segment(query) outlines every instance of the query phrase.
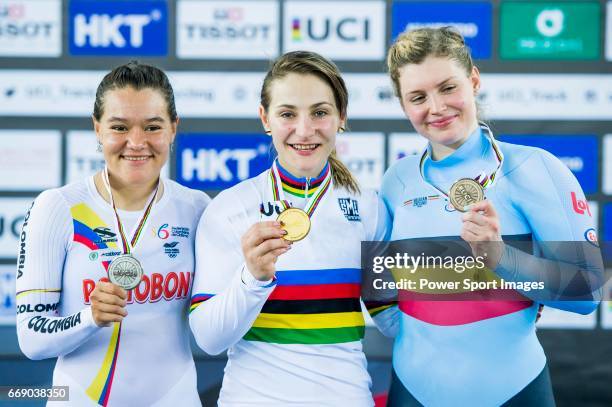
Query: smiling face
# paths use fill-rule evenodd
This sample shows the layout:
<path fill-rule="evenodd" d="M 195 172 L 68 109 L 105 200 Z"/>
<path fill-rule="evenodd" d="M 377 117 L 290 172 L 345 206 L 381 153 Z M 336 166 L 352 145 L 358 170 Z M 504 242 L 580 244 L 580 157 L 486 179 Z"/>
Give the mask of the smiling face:
<path fill-rule="evenodd" d="M 111 180 L 119 186 L 147 186 L 153 183 L 158 179 L 162 167 L 168 159 L 169 147 L 173 141 L 176 133 L 177 121 L 171 122 L 166 101 L 159 91 L 149 88 L 138 90 L 131 87 L 108 90 L 104 96 L 103 113 L 98 122 L 94 117 L 94 126 L 98 140 L 102 144 L 104 156 Z"/>
<path fill-rule="evenodd" d="M 274 146 L 277 152 L 280 164 L 292 174 L 297 177 L 316 177 L 323 168 L 335 146 L 335 138 L 339 128 L 344 126 L 344 119 L 340 117 L 332 89 L 325 81 L 314 75 L 290 73 L 283 77 L 274 80 L 271 84 L 269 92 L 270 100 L 268 111 L 261 105 L 259 111 L 264 128 L 270 129 Z"/>
<path fill-rule="evenodd" d="M 403 110 L 417 132 L 427 138 L 431 143 L 435 159 L 440 159 L 449 154 L 461 145 L 476 128 L 478 124 L 475 94 L 481 84 L 478 70 L 475 66 L 469 76 L 465 69 L 452 59 L 441 57 L 427 57 L 421 64 L 407 64 L 399 69 L 399 79 L 401 103 Z"/>

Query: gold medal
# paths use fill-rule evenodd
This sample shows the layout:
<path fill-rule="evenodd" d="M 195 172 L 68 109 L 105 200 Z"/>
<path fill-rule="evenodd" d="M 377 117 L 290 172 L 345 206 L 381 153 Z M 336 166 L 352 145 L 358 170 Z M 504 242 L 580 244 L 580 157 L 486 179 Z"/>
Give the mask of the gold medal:
<path fill-rule="evenodd" d="M 463 207 L 482 201 L 484 198 L 484 192 L 482 187 L 479 183 L 472 179 L 464 178 L 455 182 L 451 187 L 449 192 L 449 196 L 451 203 L 458 211 L 465 212 Z"/>
<path fill-rule="evenodd" d="M 289 241 L 299 241 L 305 238 L 309 234 L 311 222 L 308 214 L 302 210 L 297 208 L 289 208 L 280 213 L 276 220 L 282 224 L 281 228 L 288 232 L 283 238 Z"/>

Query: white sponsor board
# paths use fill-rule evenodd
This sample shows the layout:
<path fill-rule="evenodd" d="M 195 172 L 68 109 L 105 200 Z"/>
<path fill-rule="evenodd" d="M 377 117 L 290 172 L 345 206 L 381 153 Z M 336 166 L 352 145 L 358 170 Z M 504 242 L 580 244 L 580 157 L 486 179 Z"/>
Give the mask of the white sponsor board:
<path fill-rule="evenodd" d="M 15 288 L 15 265 L 0 265 L 0 325 L 15 325 L 16 317 Z"/>
<path fill-rule="evenodd" d="M 19 57 L 56 57 L 61 55 L 62 44 L 61 15 L 61 0 L 11 0 L 0 0 L 0 56 Z"/>
<path fill-rule="evenodd" d="M 91 117 L 96 89 L 106 72 L 98 71 L 86 71 L 0 70 L 0 115 L 23 116 Z M 257 110 L 259 103 L 259 93 L 264 73 L 190 72 L 168 73 L 174 91 L 177 109 L 180 117 L 257 118 Z"/>
<path fill-rule="evenodd" d="M 379 189 L 384 171 L 384 133 L 345 133 L 337 135 L 336 144 L 336 149 L 338 156 L 345 164 L 356 178 L 360 186 L 364 188 Z"/>
<path fill-rule="evenodd" d="M 97 143 L 94 131 L 69 131 L 67 135 L 66 160 L 67 160 L 66 169 L 66 184 L 81 180 L 104 168 L 104 158 L 101 152 L 97 152 Z"/>
<path fill-rule="evenodd" d="M 572 120 L 577 119 L 612 120 L 612 76 L 608 75 L 531 74 L 490 74 L 483 75 L 479 99 L 484 111 L 484 115 L 493 119 L 514 120 L 528 119 L 549 120 Z"/>
<path fill-rule="evenodd" d="M 177 111 L 180 117 L 205 117 L 228 118 L 258 118 L 259 94 L 265 73 L 232 73 L 218 72 L 208 73 L 186 72 L 175 73 L 171 72 L 169 76 L 175 92 Z"/>
<path fill-rule="evenodd" d="M 607 2 L 606 23 L 605 46 L 605 52 L 606 60 L 612 61 L 612 1 Z"/>
<path fill-rule="evenodd" d="M 0 130 L 0 181 L 0 190 L 7 191 L 35 191 L 55 187 L 61 185 L 61 133 L 58 131 Z"/>
<path fill-rule="evenodd" d="M 385 1 L 287 1 L 284 8 L 283 35 L 284 52 L 295 50 L 311 50 L 336 60 L 383 60 L 385 51 L 385 36 L 386 30 Z"/>
<path fill-rule="evenodd" d="M 81 180 L 90 176 L 103 169 L 105 164 L 104 158 L 102 153 L 97 151 L 97 143 L 94 131 L 69 131 L 67 136 L 66 159 L 67 157 L 66 179 L 65 184 Z M 169 166 L 168 162 L 162 167 L 161 176 L 168 177 L 169 172 Z"/>
<path fill-rule="evenodd" d="M 388 168 L 397 160 L 406 156 L 422 154 L 427 145 L 427 139 L 416 133 L 391 133 L 389 137 L 388 159 L 387 164 Z"/>
<path fill-rule="evenodd" d="M 2 70 L 0 74 L 0 115 L 17 116 L 49 116 L 72 117 L 91 117 L 97 86 L 106 72 L 93 71 L 43 70 Z"/>
<path fill-rule="evenodd" d="M 347 86 L 349 94 L 348 117 L 353 119 L 357 118 L 362 119 L 377 119 L 381 118 L 390 119 L 403 119 L 405 116 L 400 106 L 399 99 L 394 96 L 392 85 L 388 75 L 382 74 L 345 74 L 343 76 Z"/>
<path fill-rule="evenodd" d="M 19 251 L 19 245 L 22 226 L 26 212 L 35 198 L 24 198 L 2 197 L 0 200 L 0 258 L 14 258 L 18 257 Z"/>
<path fill-rule="evenodd" d="M 493 119 L 504 119 L 573 120 L 578 119 L 601 120 L 612 120 L 612 75 L 548 74 L 493 74 L 482 76 L 480 99 L 486 117 Z M 0 115 L 31 116 L 89 117 L 92 112 L 96 88 L 105 73 L 100 71 L 86 71 L 0 70 Z M 181 117 L 198 118 L 257 118 L 260 87 L 266 72 L 169 72 L 169 77 L 174 88 L 178 113 Z M 349 92 L 349 117 L 353 119 L 394 119 L 407 120 L 392 90 L 390 79 L 384 74 L 369 74 L 353 73 L 344 75 Z"/>
<path fill-rule="evenodd" d="M 608 134 L 604 136 L 603 143 L 603 172 L 602 189 L 605 194 L 612 195 L 612 134 Z"/>
<path fill-rule="evenodd" d="M 271 59 L 277 56 L 279 51 L 279 32 L 278 28 L 279 10 L 279 3 L 275 1 L 216 1 L 185 0 L 177 2 L 177 57 L 185 59 L 209 58 L 214 59 Z"/>

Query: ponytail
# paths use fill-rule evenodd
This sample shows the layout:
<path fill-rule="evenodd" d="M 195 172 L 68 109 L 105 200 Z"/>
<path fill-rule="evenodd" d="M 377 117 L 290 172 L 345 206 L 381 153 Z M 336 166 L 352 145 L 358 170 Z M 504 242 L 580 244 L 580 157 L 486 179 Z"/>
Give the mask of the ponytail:
<path fill-rule="evenodd" d="M 358 183 L 351 173 L 349 169 L 343 164 L 337 156 L 334 148 L 328 159 L 332 172 L 333 181 L 335 185 L 341 186 L 345 188 L 352 193 L 356 194 L 360 194 L 360 189 Z"/>

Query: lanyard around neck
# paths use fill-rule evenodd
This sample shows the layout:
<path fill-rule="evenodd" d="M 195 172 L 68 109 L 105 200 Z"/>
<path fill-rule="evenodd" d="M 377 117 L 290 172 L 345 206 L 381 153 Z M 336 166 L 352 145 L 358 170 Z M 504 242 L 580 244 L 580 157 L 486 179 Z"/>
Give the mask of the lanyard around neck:
<path fill-rule="evenodd" d="M 503 164 L 504 156 L 496 142 L 490 129 L 486 124 L 480 122 L 480 128 L 485 131 L 494 152 L 497 163 L 496 169 L 489 175 L 484 174 L 483 172 L 473 179 L 477 182 L 485 189 L 493 186 L 495 182 L 497 174 Z M 448 199 L 449 199 L 448 193 L 444 191 L 431 182 L 426 179 L 424 172 L 424 165 L 426 160 L 430 157 L 428 149 L 425 149 L 421 157 L 419 164 L 419 170 L 422 179 L 436 189 Z"/>
<path fill-rule="evenodd" d="M 312 218 L 314 212 L 332 183 L 332 175 L 331 166 L 328 166 L 325 176 L 319 188 L 307 201 L 305 208 L 305 212 Z M 285 199 L 284 190 L 283 192 L 276 161 L 275 160 L 269 173 L 273 196 L 275 201 L 280 201 L 284 211 L 290 207 L 289 202 Z"/>
<path fill-rule="evenodd" d="M 105 166 L 103 174 L 103 178 L 104 184 L 109 195 L 110 202 L 115 215 L 116 229 L 122 241 L 124 255 L 132 253 L 140 237 L 155 203 L 159 190 L 160 182 L 162 181 L 159 180 L 150 200 L 130 240 L 128 240 L 124 229 L 116 208 L 113 197 L 108 172 L 108 168 Z"/>

